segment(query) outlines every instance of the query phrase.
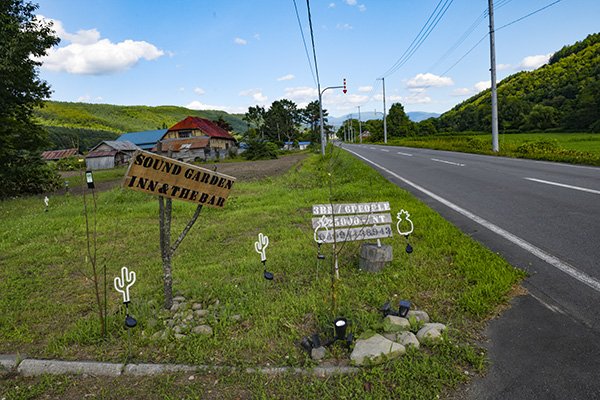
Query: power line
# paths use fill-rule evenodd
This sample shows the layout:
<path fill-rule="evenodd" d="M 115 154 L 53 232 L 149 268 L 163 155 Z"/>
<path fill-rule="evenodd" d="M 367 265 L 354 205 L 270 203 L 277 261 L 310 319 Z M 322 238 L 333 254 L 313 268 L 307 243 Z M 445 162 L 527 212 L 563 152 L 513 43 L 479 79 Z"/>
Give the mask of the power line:
<path fill-rule="evenodd" d="M 562 1 L 563 0 L 557 0 L 553 2 L 530 13 L 524 16 L 510 22 L 500 27 L 495 29 L 496 32 L 523 20 L 540 12 Z M 485 39 L 487 38 L 488 34 L 485 34 L 482 38 L 461 57 L 450 67 L 445 71 L 441 74 L 443 75 L 447 74 L 451 70 L 457 65 L 469 54 Z M 503 5 L 507 4 L 509 2 L 513 0 L 507 0 Z"/>
<path fill-rule="evenodd" d="M 297 0 L 293 0 L 295 11 L 297 18 L 298 23 L 300 30 L 305 51 L 311 73 L 316 86 L 317 83 L 310 58 L 304 35 L 303 29 L 299 15 L 297 6 L 296 1 Z"/>
<path fill-rule="evenodd" d="M 387 77 L 395 72 L 404 65 L 421 46 L 438 24 L 443 17 L 454 0 L 440 0 L 438 4 L 415 39 L 403 54 L 387 72 L 383 74 L 383 77 Z"/>

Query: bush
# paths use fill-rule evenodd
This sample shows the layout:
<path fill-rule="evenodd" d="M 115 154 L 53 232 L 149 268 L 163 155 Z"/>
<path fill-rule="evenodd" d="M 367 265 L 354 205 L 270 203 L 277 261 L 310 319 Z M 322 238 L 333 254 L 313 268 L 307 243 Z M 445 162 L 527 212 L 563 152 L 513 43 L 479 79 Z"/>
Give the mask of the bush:
<path fill-rule="evenodd" d="M 516 151 L 521 154 L 531 154 L 548 153 L 552 153 L 556 152 L 559 148 L 558 141 L 553 139 L 545 139 L 541 140 L 533 141 L 528 141 L 524 143 L 517 147 Z"/>
<path fill-rule="evenodd" d="M 57 171 L 55 166 L 45 163 L 38 154 L 24 152 L 18 155 L 0 170 L 0 181 L 3 183 L 0 186 L 0 198 L 4 198 L 43 193 L 53 191 L 57 189 L 62 185 L 62 181 Z"/>
<path fill-rule="evenodd" d="M 56 166 L 59 171 L 71 171 L 78 170 L 82 167 L 82 163 L 79 161 L 79 157 L 66 157 L 68 158 L 64 158 L 57 161 Z"/>
<path fill-rule="evenodd" d="M 265 141 L 252 139 L 247 142 L 247 150 L 243 153 L 243 157 L 248 160 L 271 159 L 276 159 L 278 150 L 277 146 L 273 143 Z"/>

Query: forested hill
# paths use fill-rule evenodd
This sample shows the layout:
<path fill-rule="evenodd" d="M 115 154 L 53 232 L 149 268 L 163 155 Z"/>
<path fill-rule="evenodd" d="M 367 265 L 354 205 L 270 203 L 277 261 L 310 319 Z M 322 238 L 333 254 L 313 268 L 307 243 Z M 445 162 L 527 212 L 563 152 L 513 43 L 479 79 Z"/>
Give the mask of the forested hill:
<path fill-rule="evenodd" d="M 49 136 L 55 149 L 72 147 L 78 143 L 81 150 L 86 150 L 103 140 L 113 140 L 123 133 L 167 128 L 188 116 L 196 116 L 216 121 L 221 117 L 231 126 L 234 131 L 240 133 L 246 131 L 246 124 L 242 119 L 242 115 L 229 114 L 223 111 L 203 110 L 199 111 L 175 106 L 124 106 L 104 104 L 77 103 L 48 101 L 43 108 L 36 109 L 36 122 L 46 127 L 49 132 Z"/>
<path fill-rule="evenodd" d="M 590 35 L 584 40 L 562 48 L 551 57 L 548 64 L 534 71 L 520 72 L 504 79 L 498 85 L 499 127 L 501 131 L 508 132 L 551 130 L 600 132 L 600 33 Z M 458 105 L 444 114 L 436 121 L 439 129 L 445 131 L 490 130 L 491 112 L 491 90 L 486 90 Z"/>

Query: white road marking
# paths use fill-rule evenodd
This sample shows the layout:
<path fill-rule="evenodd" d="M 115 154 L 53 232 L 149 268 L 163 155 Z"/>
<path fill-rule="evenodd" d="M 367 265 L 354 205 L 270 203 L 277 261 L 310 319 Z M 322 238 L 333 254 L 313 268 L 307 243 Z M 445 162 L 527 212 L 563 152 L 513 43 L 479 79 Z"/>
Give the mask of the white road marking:
<path fill-rule="evenodd" d="M 600 194 L 600 191 L 581 187 L 564 184 L 548 181 L 532 178 L 525 177 L 524 179 L 531 181 L 542 183 L 550 185 L 562 187 L 581 191 L 596 194 Z"/>
<path fill-rule="evenodd" d="M 528 294 L 539 302 L 545 307 L 552 312 L 561 314 L 566 315 L 566 312 L 565 312 L 558 307 L 549 304 L 544 301 L 530 292 Z"/>
<path fill-rule="evenodd" d="M 431 158 L 432 161 L 444 163 L 457 166 L 465 166 L 465 164 L 448 161 L 435 158 Z"/>
<path fill-rule="evenodd" d="M 375 148 L 373 147 L 369 147 L 369 149 L 375 150 Z"/>
<path fill-rule="evenodd" d="M 413 156 L 413 154 L 401 152 L 397 152 L 397 154 L 411 157 Z"/>
<path fill-rule="evenodd" d="M 381 149 L 381 151 L 385 152 L 389 152 L 391 150 L 385 149 Z"/>
<path fill-rule="evenodd" d="M 568 275 L 600 293 L 600 281 L 580 271 L 576 268 L 513 234 L 457 205 L 410 181 L 402 177 L 390 170 L 352 151 L 348 151 L 405 183 L 462 215 L 479 224 L 507 240 Z"/>

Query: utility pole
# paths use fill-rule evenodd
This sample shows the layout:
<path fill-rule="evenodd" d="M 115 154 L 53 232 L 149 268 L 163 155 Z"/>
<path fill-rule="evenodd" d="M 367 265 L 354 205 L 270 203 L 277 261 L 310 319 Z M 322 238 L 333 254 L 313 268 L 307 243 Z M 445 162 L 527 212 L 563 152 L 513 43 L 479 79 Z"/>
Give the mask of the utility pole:
<path fill-rule="evenodd" d="M 383 76 L 382 78 L 378 78 L 378 80 L 382 80 L 383 92 L 383 115 L 384 135 L 384 143 L 387 143 L 387 132 L 386 113 L 386 105 L 385 86 L 385 79 Z"/>
<path fill-rule="evenodd" d="M 361 145 L 362 143 L 362 134 L 361 117 L 360 106 L 358 106 L 359 120 L 359 139 Z"/>
<path fill-rule="evenodd" d="M 498 135 L 498 113 L 497 96 L 496 73 L 495 44 L 494 18 L 493 11 L 494 11 L 493 0 L 488 0 L 489 8 L 490 47 L 491 79 L 491 95 L 492 117 L 491 123 L 492 125 L 492 146 L 493 152 L 499 152 Z"/>

